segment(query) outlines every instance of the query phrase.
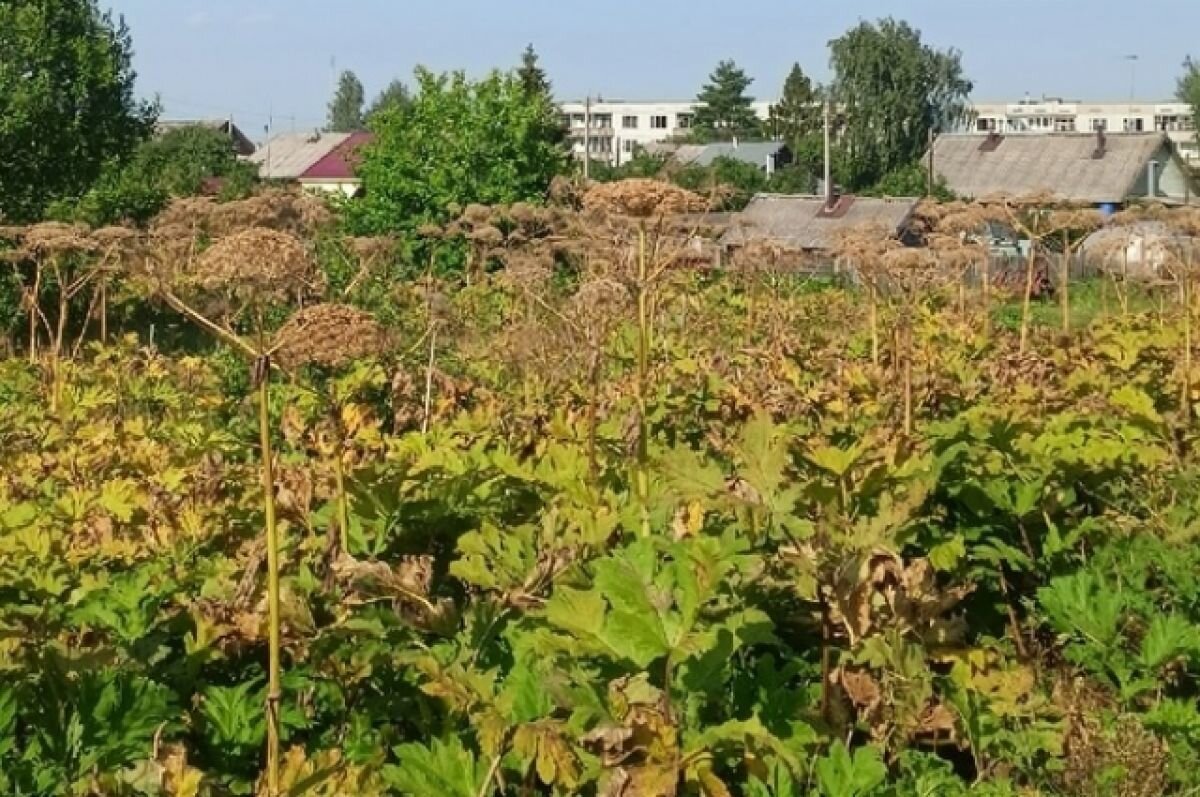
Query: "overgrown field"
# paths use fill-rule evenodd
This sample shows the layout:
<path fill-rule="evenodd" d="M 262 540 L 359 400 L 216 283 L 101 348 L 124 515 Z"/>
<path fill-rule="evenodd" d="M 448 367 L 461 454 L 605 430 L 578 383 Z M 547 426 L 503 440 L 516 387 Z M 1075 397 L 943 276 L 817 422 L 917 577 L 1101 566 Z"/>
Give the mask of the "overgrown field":
<path fill-rule="evenodd" d="M 520 257 L 459 287 L 428 278 L 394 282 L 370 275 L 371 246 L 300 274 L 300 240 L 256 229 L 108 259 L 116 232 L 26 249 L 53 287 L 80 283 L 61 326 L 53 300 L 0 366 L 0 787 L 3 795 L 267 795 L 268 733 L 280 733 L 279 789 L 290 795 L 838 797 L 992 795 L 1181 795 L 1199 790 L 1200 555 L 1189 311 L 1178 299 L 1101 307 L 1069 331 L 1034 324 L 1027 338 L 950 284 L 818 288 L 776 273 L 700 274 L 678 266 L 644 221 L 598 244 L 553 252 L 566 272 Z M 280 694 L 271 700 L 271 593 L 278 595 Z M 377 316 L 300 297 L 320 293 L 375 310 Z"/>

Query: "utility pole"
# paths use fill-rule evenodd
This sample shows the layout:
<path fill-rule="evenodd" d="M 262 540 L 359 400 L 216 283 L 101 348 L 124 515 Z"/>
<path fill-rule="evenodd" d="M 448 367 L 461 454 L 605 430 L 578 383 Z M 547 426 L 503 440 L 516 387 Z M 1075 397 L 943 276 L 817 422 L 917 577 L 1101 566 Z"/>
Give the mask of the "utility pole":
<path fill-rule="evenodd" d="M 591 143 L 591 99 L 590 94 L 585 98 L 584 129 L 584 180 L 590 179 Z"/>
<path fill-rule="evenodd" d="M 1134 107 L 1136 100 L 1137 65 L 1140 58 L 1139 54 L 1129 54 L 1124 57 L 1130 64 L 1130 92 L 1128 116 L 1128 122 L 1125 132 L 1135 132 L 1134 115 Z"/>
<path fill-rule="evenodd" d="M 833 208 L 834 189 L 832 181 L 832 140 L 831 135 L 832 115 L 831 100 L 826 99 L 824 107 L 824 176 L 825 184 L 824 189 L 825 205 L 826 211 Z"/>
<path fill-rule="evenodd" d="M 928 199 L 934 195 L 935 177 L 935 156 L 934 149 L 936 141 L 936 135 L 934 129 L 931 127 L 928 133 L 928 151 L 927 184 L 926 195 Z"/>

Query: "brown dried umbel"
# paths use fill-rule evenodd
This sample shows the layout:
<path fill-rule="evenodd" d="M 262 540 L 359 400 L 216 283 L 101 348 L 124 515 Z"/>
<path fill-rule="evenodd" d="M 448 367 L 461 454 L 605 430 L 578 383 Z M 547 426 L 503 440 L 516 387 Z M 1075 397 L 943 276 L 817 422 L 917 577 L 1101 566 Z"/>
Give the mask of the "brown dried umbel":
<path fill-rule="evenodd" d="M 387 349 L 387 337 L 383 329 L 370 314 L 350 306 L 337 304 L 318 304 L 303 309 L 294 314 L 276 335 L 275 356 L 284 367 L 291 368 L 312 365 L 336 368 L 357 360 L 377 357 Z"/>
<path fill-rule="evenodd" d="M 93 252 L 97 246 L 90 237 L 88 227 L 81 225 L 74 225 L 57 222 L 45 222 L 28 228 L 25 233 L 23 241 L 25 250 L 31 255 L 39 257 L 51 257 L 71 254 Z"/>
<path fill-rule="evenodd" d="M 668 215 L 703 212 L 710 205 L 703 197 L 690 191 L 662 181 L 640 178 L 598 185 L 588 190 L 582 199 L 585 210 L 599 211 L 638 218 L 660 217 Z"/>
<path fill-rule="evenodd" d="M 330 222 L 333 215 L 320 199 L 298 191 L 269 190 L 248 199 L 222 203 L 209 198 L 187 198 L 175 200 L 155 219 L 154 226 L 183 226 L 193 230 L 201 230 L 211 236 L 226 236 L 255 227 L 263 227 L 300 235 L 309 235 Z"/>
<path fill-rule="evenodd" d="M 223 238 L 211 247 L 198 259 L 194 272 L 195 283 L 204 290 L 219 292 L 247 301 L 284 301 L 299 294 L 315 292 L 318 285 L 314 260 L 305 245 L 293 235 L 263 228 L 254 228 Z"/>

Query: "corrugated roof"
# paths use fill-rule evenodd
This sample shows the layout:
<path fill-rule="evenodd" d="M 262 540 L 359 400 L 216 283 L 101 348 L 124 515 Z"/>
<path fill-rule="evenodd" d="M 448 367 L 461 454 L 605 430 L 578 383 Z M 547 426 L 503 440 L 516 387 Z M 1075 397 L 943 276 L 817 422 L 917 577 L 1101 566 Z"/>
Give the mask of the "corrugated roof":
<path fill-rule="evenodd" d="M 739 142 L 738 144 L 728 143 L 717 143 L 699 147 L 681 147 L 674 157 L 682 163 L 707 167 L 719 158 L 728 158 L 766 168 L 768 159 L 777 155 L 783 150 L 785 145 L 779 142 Z M 690 150 L 700 150 L 693 154 Z M 690 159 L 684 158 L 690 155 Z"/>
<path fill-rule="evenodd" d="M 261 179 L 298 180 L 302 175 L 348 140 L 352 135 L 344 133 L 290 133 L 277 136 L 269 140 L 249 158 L 250 162 L 258 165 Z"/>
<path fill-rule="evenodd" d="M 342 181 L 356 178 L 356 171 L 362 147 L 374 140 L 374 134 L 367 132 L 356 132 L 311 166 L 300 176 L 300 180 L 333 180 Z"/>
<path fill-rule="evenodd" d="M 990 139 L 977 135 L 948 135 L 940 137 L 934 144 L 934 167 L 937 175 L 945 181 L 949 189 L 962 198 L 980 199 L 995 195 L 1018 196 L 1049 193 L 1065 201 L 1093 204 L 1124 202 L 1144 175 L 1149 164 L 1169 142 L 1163 133 L 1148 134 L 1114 134 L 1105 136 L 1103 157 L 1095 157 L 1099 144 L 1098 136 L 1086 134 L 1013 135 Z"/>
<path fill-rule="evenodd" d="M 722 243 L 733 246 L 742 246 L 755 241 L 769 242 L 783 248 L 798 251 L 824 251 L 830 249 L 841 232 L 857 227 L 878 227 L 899 232 L 908 221 L 920 200 L 910 198 L 886 198 L 842 197 L 837 214 L 823 214 L 825 202 L 822 196 L 760 194 L 753 199 L 722 238 Z"/>

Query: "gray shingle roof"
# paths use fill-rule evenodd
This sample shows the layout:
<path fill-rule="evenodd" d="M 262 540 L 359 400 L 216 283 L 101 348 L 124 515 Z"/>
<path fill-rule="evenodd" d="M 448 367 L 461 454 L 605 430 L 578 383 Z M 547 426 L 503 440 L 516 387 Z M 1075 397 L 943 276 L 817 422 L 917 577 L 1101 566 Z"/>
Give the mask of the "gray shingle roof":
<path fill-rule="evenodd" d="M 823 215 L 824 197 L 814 196 L 760 194 L 753 199 L 722 238 L 722 243 L 732 246 L 742 246 L 755 241 L 769 242 L 783 248 L 798 251 L 825 251 L 832 247 L 840 233 L 852 228 L 870 226 L 899 231 L 908 221 L 920 200 L 910 198 L 886 198 L 842 197 L 844 212 L 834 216 Z"/>
<path fill-rule="evenodd" d="M 315 164 L 328 155 L 349 138 L 351 134 L 339 133 L 296 133 L 276 136 L 263 145 L 249 158 L 250 162 L 258 165 L 261 179 L 296 180 Z"/>
<path fill-rule="evenodd" d="M 995 195 L 1021 196 L 1048 192 L 1063 200 L 1091 204 L 1124 202 L 1147 171 L 1148 164 L 1169 144 L 1164 133 L 1147 134 L 1115 134 L 1106 136 L 1104 157 L 1093 158 L 1098 146 L 1098 136 L 1087 134 L 1013 135 L 1001 137 L 993 150 L 985 145 L 988 139 L 978 135 L 944 135 L 934 145 L 935 171 L 953 192 L 963 198 L 980 199 Z"/>

